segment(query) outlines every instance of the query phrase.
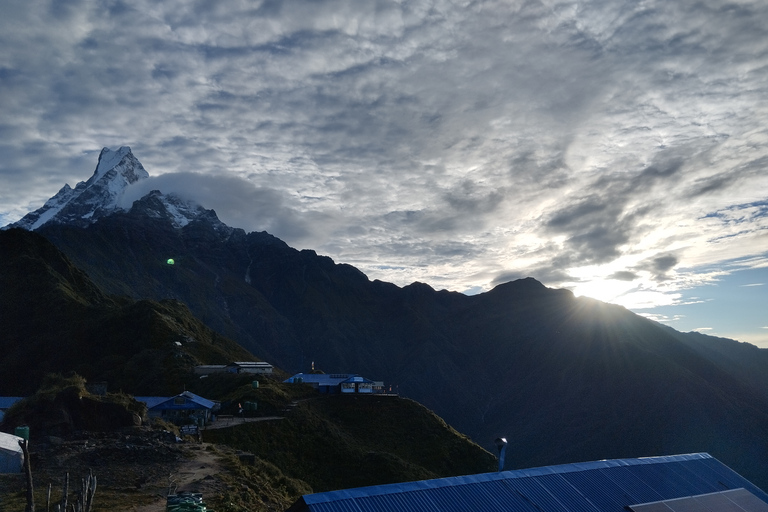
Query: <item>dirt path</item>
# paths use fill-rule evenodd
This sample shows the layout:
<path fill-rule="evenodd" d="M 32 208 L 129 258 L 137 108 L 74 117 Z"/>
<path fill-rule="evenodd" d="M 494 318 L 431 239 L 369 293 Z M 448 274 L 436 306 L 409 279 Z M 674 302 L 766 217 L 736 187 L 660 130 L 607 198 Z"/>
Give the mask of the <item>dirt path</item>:
<path fill-rule="evenodd" d="M 205 429 L 213 429 L 226 428 L 246 423 L 281 420 L 285 418 L 281 416 L 269 416 L 265 417 L 254 417 L 250 418 L 230 417 L 219 418 L 213 423 L 205 427 Z"/>
<path fill-rule="evenodd" d="M 183 460 L 177 470 L 169 478 L 169 488 L 171 492 L 182 492 L 203 493 L 203 500 L 208 495 L 212 495 L 220 491 L 218 479 L 214 477 L 224 470 L 220 460 L 220 455 L 215 451 L 207 449 L 211 445 L 207 443 L 202 443 L 189 448 L 190 457 Z M 164 496 L 158 496 L 156 501 L 148 505 L 132 508 L 136 512 L 165 512 L 166 501 Z"/>
<path fill-rule="evenodd" d="M 214 451 L 214 445 L 209 443 L 201 443 L 199 444 L 189 444 L 185 450 L 187 457 L 182 460 L 180 464 L 165 482 L 155 482 L 156 487 L 164 487 L 163 493 L 157 495 L 154 503 L 132 508 L 136 512 L 165 512 L 167 494 L 186 492 L 203 493 L 203 500 L 222 492 L 222 484 L 217 475 L 225 471 L 221 461 L 221 445 Z M 276 416 L 272 417 L 242 418 L 238 417 L 223 417 L 205 428 L 207 429 L 227 428 L 246 423 L 265 421 L 277 421 L 285 418 Z"/>

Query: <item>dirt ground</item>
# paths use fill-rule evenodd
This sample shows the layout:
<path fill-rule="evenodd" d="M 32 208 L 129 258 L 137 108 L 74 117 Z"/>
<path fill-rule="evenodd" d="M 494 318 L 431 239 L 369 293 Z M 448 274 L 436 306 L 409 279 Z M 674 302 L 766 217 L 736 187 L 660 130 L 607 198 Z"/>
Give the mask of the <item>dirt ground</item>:
<path fill-rule="evenodd" d="M 47 491 L 50 486 L 51 509 L 61 500 L 65 475 L 69 474 L 69 490 L 70 500 L 79 487 L 81 479 L 92 472 L 98 481 L 94 505 L 95 510 L 150 512 L 164 512 L 167 495 L 182 492 L 202 493 L 205 502 L 227 490 L 226 478 L 222 478 L 228 470 L 224 461 L 240 455 L 236 450 L 220 445 L 199 442 L 196 437 L 186 436 L 181 443 L 173 433 L 144 427 L 137 427 L 114 432 L 77 432 L 65 439 L 51 436 L 29 441 L 37 510 L 44 510 L 48 500 Z M 23 510 L 25 482 L 22 474 L 0 475 L 0 512 Z M 281 417 L 251 418 L 235 418 L 222 419 L 206 428 L 228 428 L 242 423 L 261 421 L 279 421 Z"/>
<path fill-rule="evenodd" d="M 173 473 L 169 475 L 169 492 L 174 493 L 185 492 L 202 493 L 204 497 L 213 495 L 221 491 L 221 482 L 215 477 L 224 471 L 221 462 L 221 455 L 217 452 L 212 451 L 207 443 L 202 443 L 187 450 L 193 457 L 183 459 Z M 159 494 L 156 500 L 150 504 L 135 507 L 130 510 L 137 512 L 165 512 L 166 498 Z"/>
<path fill-rule="evenodd" d="M 200 443 L 189 437 L 179 444 L 175 435 L 143 428 L 106 433 L 82 432 L 66 439 L 50 437 L 30 441 L 30 457 L 32 468 L 37 510 L 45 510 L 49 498 L 52 509 L 62 498 L 65 476 L 69 475 L 69 499 L 71 503 L 82 479 L 91 472 L 98 481 L 94 504 L 94 510 L 109 510 L 164 511 L 166 495 L 176 492 L 190 492 L 203 493 L 204 499 L 219 494 L 226 486 L 218 476 L 227 471 L 222 464 L 223 457 L 237 453 L 225 447 Z M 24 510 L 24 491 L 26 485 L 23 473 L 0 475 L 0 511 Z"/>

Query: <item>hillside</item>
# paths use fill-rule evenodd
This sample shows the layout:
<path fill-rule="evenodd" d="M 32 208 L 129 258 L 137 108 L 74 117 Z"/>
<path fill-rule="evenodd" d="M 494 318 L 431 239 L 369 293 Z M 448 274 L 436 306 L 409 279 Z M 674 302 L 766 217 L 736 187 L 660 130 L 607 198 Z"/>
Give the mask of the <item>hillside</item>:
<path fill-rule="evenodd" d="M 0 232 L 0 284 L 2 291 L 0 348 L 1 394 L 33 396 L 8 410 L 2 428 L 6 432 L 21 424 L 29 426 L 37 505 L 45 503 L 46 484 L 59 485 L 65 471 L 80 479 L 92 468 L 100 481 L 95 510 L 124 510 L 139 506 L 161 511 L 171 482 L 190 491 L 205 491 L 207 502 L 217 510 L 283 510 L 302 494 L 320 490 L 491 471 L 495 468 L 495 457 L 452 429 L 422 405 L 396 397 L 320 397 L 310 386 L 282 384 L 283 372 L 259 378 L 261 385 L 254 388 L 252 375 L 214 375 L 202 380 L 190 372 L 192 365 L 253 358 L 242 348 L 205 327 L 177 300 L 134 300 L 106 295 L 41 235 L 14 229 Z M 256 417 L 240 424 L 225 420 L 222 428 L 204 432 L 205 444 L 175 444 L 175 436 L 163 431 L 171 425 L 147 420 L 145 407 L 123 393 L 96 396 L 86 391 L 85 380 L 72 371 L 133 394 L 164 395 L 187 389 L 222 403 L 222 414 L 235 412 L 237 403 L 251 401 L 259 405 Z M 1 510 L 24 509 L 23 475 L 0 475 Z M 250 450 L 255 456 L 239 457 L 243 450 Z M 66 377 L 47 372 L 67 372 Z"/>
<path fill-rule="evenodd" d="M 210 327 L 233 338 L 245 348 L 289 372 L 307 371 L 311 361 L 328 372 L 355 372 L 396 386 L 401 394 L 424 404 L 460 431 L 491 451 L 496 436 L 512 438 L 506 466 L 516 468 L 606 458 L 634 457 L 706 451 L 759 483 L 768 485 L 762 470 L 768 462 L 762 439 L 768 438 L 768 399 L 757 370 L 742 374 L 743 361 L 724 366 L 721 357 L 693 347 L 686 336 L 618 307 L 575 296 L 565 290 L 553 290 L 530 278 L 504 284 L 486 293 L 468 297 L 417 283 L 404 287 L 370 280 L 356 269 L 306 250 L 298 251 L 266 233 L 247 233 L 237 229 L 222 233 L 217 224 L 201 218 L 177 229 L 167 220 L 149 215 L 142 199 L 128 212 L 107 216 L 85 229 L 64 225 L 46 226 L 40 230 L 105 290 L 141 298 L 181 300 Z M 170 256 L 177 262 L 171 269 L 164 263 Z"/>
<path fill-rule="evenodd" d="M 106 347 L 97 363 L 82 370 L 94 373 L 114 366 L 130 386 L 161 384 L 138 376 L 145 366 L 162 379 L 177 382 L 182 368 L 212 356 L 194 355 L 195 346 L 223 349 L 217 340 L 227 338 L 289 373 L 309 370 L 312 363 L 330 373 L 357 373 L 389 385 L 441 415 L 453 427 L 490 449 L 496 436 L 511 439 L 507 466 L 524 467 L 585 460 L 706 451 L 763 485 L 768 485 L 764 470 L 768 457 L 763 441 L 768 433 L 768 351 L 716 339 L 677 332 L 617 307 L 548 288 L 531 278 L 502 284 L 488 292 L 470 297 L 416 283 L 403 287 L 369 279 L 358 270 L 307 250 L 297 251 L 268 233 L 250 233 L 224 225 L 212 210 L 173 194 L 152 190 L 123 210 L 120 199 L 132 184 L 149 178 L 127 146 L 116 151 L 104 149 L 92 178 L 71 189 L 65 188 L 41 208 L 18 222 L 48 238 L 109 297 L 81 285 L 74 271 L 66 285 L 57 287 L 78 300 L 60 301 L 61 291 L 54 293 L 55 311 L 35 303 L 33 293 L 19 299 L 34 301 L 24 306 L 10 304 L 21 327 L 7 349 L 17 367 L 60 363 L 47 356 L 55 346 L 55 329 L 43 332 L 42 361 L 30 359 L 21 339 L 41 315 L 48 322 L 61 312 L 65 337 L 90 352 L 100 344 Z M 92 327 L 109 300 L 123 313 L 123 322 L 114 322 L 115 307 L 109 306 L 108 322 L 98 330 Z M 144 358 L 119 351 L 137 340 Z M 189 313 L 202 321 L 210 331 L 197 327 Z M 110 333 L 106 344 L 98 335 Z"/>
<path fill-rule="evenodd" d="M 324 490 L 493 471 L 496 466 L 496 458 L 446 425 L 439 417 L 415 402 L 393 396 L 319 396 L 306 385 L 285 384 L 262 378 L 260 388 L 252 388 L 249 376 L 223 375 L 197 383 L 207 396 L 225 399 L 259 401 L 259 410 L 280 411 L 281 416 L 265 416 L 234 420 L 222 419 L 204 430 L 202 444 L 190 437 L 178 444 L 164 422 L 146 422 L 141 426 L 131 426 L 137 403 L 124 396 L 95 397 L 86 391 L 83 378 L 48 378 L 43 388 L 30 399 L 16 406 L 6 418 L 14 424 L 24 420 L 30 426 L 32 463 L 38 509 L 45 505 L 47 484 L 54 484 L 54 500 L 59 500 L 62 476 L 69 471 L 74 481 L 92 470 L 99 481 L 94 510 L 138 510 L 147 512 L 164 511 L 164 498 L 170 490 L 203 493 L 207 505 L 215 510 L 236 511 L 284 510 L 301 495 Z M 0 501 L 2 510 L 23 510 L 25 501 L 23 474 L 0 475 Z M 75 429 L 61 430 L 60 418 L 72 418 Z"/>
<path fill-rule="evenodd" d="M 237 344 L 211 330 L 194 317 L 183 303 L 173 300 L 133 300 L 106 295 L 48 241 L 37 234 L 18 229 L 0 231 L 0 321 L 4 329 L 0 337 L 0 395 L 27 395 L 34 391 L 47 373 L 74 371 L 94 382 L 106 381 L 113 390 L 121 389 L 134 394 L 174 394 L 180 392 L 189 370 L 196 364 L 226 363 L 235 360 L 251 360 L 253 356 Z"/>
<path fill-rule="evenodd" d="M 245 424 L 234 429 L 215 429 L 205 431 L 203 440 L 229 446 L 255 454 L 279 468 L 288 477 L 304 481 L 316 492 L 362 486 L 436 478 L 444 476 L 490 472 L 496 469 L 495 457 L 459 434 L 433 413 L 418 403 L 392 396 L 329 396 L 304 400 L 282 421 Z"/>

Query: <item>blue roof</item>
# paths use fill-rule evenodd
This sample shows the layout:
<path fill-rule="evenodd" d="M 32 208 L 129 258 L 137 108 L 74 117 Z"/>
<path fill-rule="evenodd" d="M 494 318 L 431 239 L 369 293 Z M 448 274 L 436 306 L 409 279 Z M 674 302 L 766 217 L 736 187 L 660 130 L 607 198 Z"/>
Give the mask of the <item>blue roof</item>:
<path fill-rule="evenodd" d="M 201 397 L 188 391 L 172 397 L 133 397 L 138 401 L 145 403 L 148 409 L 152 409 L 161 406 L 165 409 L 180 409 L 199 408 L 193 406 L 198 405 L 202 408 L 211 409 L 215 406 L 215 402 Z M 185 404 L 175 404 L 176 397 L 185 397 Z"/>
<path fill-rule="evenodd" d="M 341 382 L 344 383 L 373 383 L 375 382 L 371 380 L 358 375 L 355 375 L 351 376 L 347 379 Z"/>
<path fill-rule="evenodd" d="M 9 408 L 14 404 L 19 401 L 23 399 L 25 397 L 0 397 L 0 409 L 4 410 Z"/>
<path fill-rule="evenodd" d="M 291 383 L 296 382 L 300 378 L 302 382 L 311 384 L 326 385 L 337 385 L 350 378 L 357 376 L 354 374 L 309 374 L 299 373 L 283 381 L 286 383 Z"/>
<path fill-rule="evenodd" d="M 710 455 L 705 453 L 674 456 L 612 460 L 562 465 L 376 486 L 305 495 L 288 510 L 295 512 L 383 512 L 401 511 L 438 512 L 463 512 L 469 510 L 482 510 L 486 512 L 538 512 L 542 511 L 625 512 L 627 506 L 742 488 L 768 503 L 768 495 Z"/>
<path fill-rule="evenodd" d="M 146 404 L 148 409 L 151 409 L 156 406 L 170 399 L 171 397 L 146 396 L 134 396 L 135 400 L 142 402 Z"/>

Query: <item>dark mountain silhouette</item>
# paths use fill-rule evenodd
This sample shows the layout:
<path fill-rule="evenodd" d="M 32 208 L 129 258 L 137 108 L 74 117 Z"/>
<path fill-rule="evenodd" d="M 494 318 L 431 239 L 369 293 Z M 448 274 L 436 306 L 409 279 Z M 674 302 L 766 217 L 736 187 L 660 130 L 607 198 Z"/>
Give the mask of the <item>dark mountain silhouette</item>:
<path fill-rule="evenodd" d="M 307 371 L 311 362 L 327 372 L 355 372 L 396 385 L 401 393 L 422 403 L 490 450 L 494 437 L 505 436 L 511 441 L 507 462 L 509 467 L 524 467 L 573 461 L 707 451 L 758 482 L 767 483 L 762 471 L 767 461 L 768 403 L 760 377 L 735 356 L 731 364 L 722 364 L 717 350 L 700 348 L 696 340 L 618 307 L 549 288 L 530 278 L 504 284 L 476 297 L 436 290 L 421 282 L 404 287 L 369 279 L 357 270 L 306 250 L 298 252 L 270 234 L 216 230 L 216 221 L 200 218 L 179 229 L 167 220 L 145 214 L 146 201 L 141 200 L 129 212 L 113 214 L 85 228 L 54 224 L 39 229 L 106 291 L 133 297 L 182 301 L 211 328 L 237 341 L 251 352 L 290 372 Z"/>
<path fill-rule="evenodd" d="M 763 469 L 768 463 L 768 375 L 765 350 L 726 340 L 680 333 L 618 307 L 548 288 L 531 278 L 503 284 L 486 293 L 470 297 L 417 283 L 402 287 L 369 279 L 358 270 L 307 250 L 297 251 L 267 233 L 250 233 L 224 225 L 213 211 L 179 197 L 152 190 L 125 211 L 124 191 L 149 176 L 125 146 L 116 152 L 104 149 L 92 178 L 70 190 L 67 186 L 43 207 L 16 223 L 46 236 L 103 291 L 135 300 L 119 307 L 124 329 L 101 330 L 88 327 L 89 338 L 81 334 L 78 319 L 91 317 L 109 301 L 65 264 L 53 265 L 59 275 L 72 275 L 58 287 L 65 291 L 79 285 L 78 299 L 53 308 L 34 303 L 34 295 L 19 298 L 32 302 L 13 311 L 29 311 L 27 322 L 7 344 L 9 351 L 29 342 L 23 335 L 41 314 L 67 326 L 65 331 L 47 333 L 45 350 L 55 351 L 56 335 L 97 343 L 110 338 L 132 340 L 136 318 L 165 318 L 155 304 L 181 312 L 182 303 L 213 331 L 234 340 L 250 352 L 289 372 L 307 371 L 311 363 L 327 372 L 354 372 L 395 386 L 404 395 L 422 403 L 489 450 L 498 435 L 509 439 L 508 467 L 522 467 L 607 458 L 634 457 L 706 451 L 763 485 L 768 486 Z M 49 279 L 46 265 L 28 272 Z"/>
<path fill-rule="evenodd" d="M 86 274 L 77 268 L 50 242 L 38 234 L 17 228 L 0 232 L 0 324 L 3 330 L 0 339 L 0 395 L 27 395 L 35 391 L 46 374 L 74 371 L 92 381 L 107 381 L 114 390 L 122 389 L 137 394 L 174 394 L 183 390 L 183 381 L 192 366 L 203 363 L 222 363 L 253 358 L 242 347 L 209 329 L 193 316 L 182 302 L 171 300 L 132 300 L 108 296 L 92 283 Z"/>

